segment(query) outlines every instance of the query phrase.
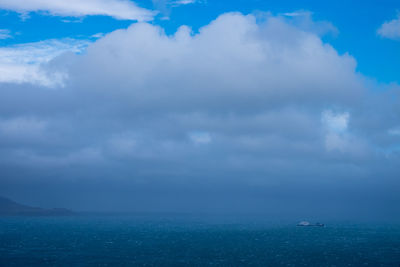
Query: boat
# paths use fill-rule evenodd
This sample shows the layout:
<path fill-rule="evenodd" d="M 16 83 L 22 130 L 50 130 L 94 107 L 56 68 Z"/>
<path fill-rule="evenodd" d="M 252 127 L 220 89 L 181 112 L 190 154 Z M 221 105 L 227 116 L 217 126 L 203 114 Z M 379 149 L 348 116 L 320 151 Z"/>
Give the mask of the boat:
<path fill-rule="evenodd" d="M 297 226 L 305 227 L 310 226 L 320 227 L 324 227 L 326 225 L 318 222 L 314 224 L 311 223 L 307 221 L 302 221 L 298 223 Z"/>

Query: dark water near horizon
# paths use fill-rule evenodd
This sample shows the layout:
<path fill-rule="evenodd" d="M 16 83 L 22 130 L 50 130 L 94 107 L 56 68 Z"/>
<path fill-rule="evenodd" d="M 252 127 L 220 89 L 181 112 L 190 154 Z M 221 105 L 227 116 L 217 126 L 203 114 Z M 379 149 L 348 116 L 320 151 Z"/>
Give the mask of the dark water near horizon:
<path fill-rule="evenodd" d="M 178 217 L 124 216 L 107 216 L 39 217 L 34 218 L 22 217 L 0 217 L 0 266 L 7 266 L 396 266 L 400 266 L 400 225 L 382 224 L 362 224 L 328 223 L 326 227 L 295 227 L 296 222 L 272 223 L 265 220 L 223 220 L 212 218 Z"/>

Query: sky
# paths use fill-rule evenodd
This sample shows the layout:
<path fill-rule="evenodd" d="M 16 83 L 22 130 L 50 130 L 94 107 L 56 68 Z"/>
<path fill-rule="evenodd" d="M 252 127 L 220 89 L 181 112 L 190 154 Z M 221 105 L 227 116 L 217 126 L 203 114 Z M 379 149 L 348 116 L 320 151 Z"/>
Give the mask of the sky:
<path fill-rule="evenodd" d="M 261 213 L 274 217 L 357 219 L 400 219 L 400 98 L 400 5 L 398 1 L 275 1 L 155 0 L 151 1 L 109 0 L 0 0 L 0 194 L 23 203 L 44 207 L 64 207 L 81 211 L 224 213 Z"/>

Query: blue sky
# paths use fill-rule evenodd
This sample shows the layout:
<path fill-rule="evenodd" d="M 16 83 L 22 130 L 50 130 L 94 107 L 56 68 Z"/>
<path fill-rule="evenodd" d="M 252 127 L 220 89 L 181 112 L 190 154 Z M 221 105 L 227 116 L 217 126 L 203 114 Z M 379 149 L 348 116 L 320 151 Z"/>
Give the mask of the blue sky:
<path fill-rule="evenodd" d="M 399 218 L 400 178 L 400 15 L 397 1 L 267 1 L 159 0 L 134 2 L 126 0 L 0 0 L 0 194 L 18 201 L 45 207 L 59 206 L 80 210 L 114 211 L 233 212 L 268 212 L 272 214 L 323 216 L 341 218 Z"/>

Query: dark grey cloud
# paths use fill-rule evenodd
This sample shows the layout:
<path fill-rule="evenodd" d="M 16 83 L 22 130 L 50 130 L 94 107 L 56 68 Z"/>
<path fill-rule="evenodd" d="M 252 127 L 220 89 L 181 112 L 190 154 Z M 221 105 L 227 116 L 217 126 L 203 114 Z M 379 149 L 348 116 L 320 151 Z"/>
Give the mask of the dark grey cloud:
<path fill-rule="evenodd" d="M 309 15 L 306 25 L 292 22 L 283 16 L 268 16 L 260 22 L 252 15 L 229 13 L 221 16 L 195 34 L 184 25 L 173 35 L 167 36 L 161 28 L 147 23 L 137 23 L 109 34 L 90 45 L 83 54 L 66 53 L 41 67 L 51 78 L 53 73 L 62 73 L 61 86 L 54 87 L 25 84 L 2 84 L 0 92 L 0 145 L 1 193 L 45 205 L 47 199 L 54 199 L 52 203 L 77 209 L 157 211 L 263 211 L 325 214 L 342 210 L 342 215 L 359 210 L 381 213 L 394 214 L 399 188 L 399 153 L 400 129 L 398 87 L 373 84 L 356 71 L 356 60 L 348 54 L 341 55 L 330 45 L 321 40 Z"/>

